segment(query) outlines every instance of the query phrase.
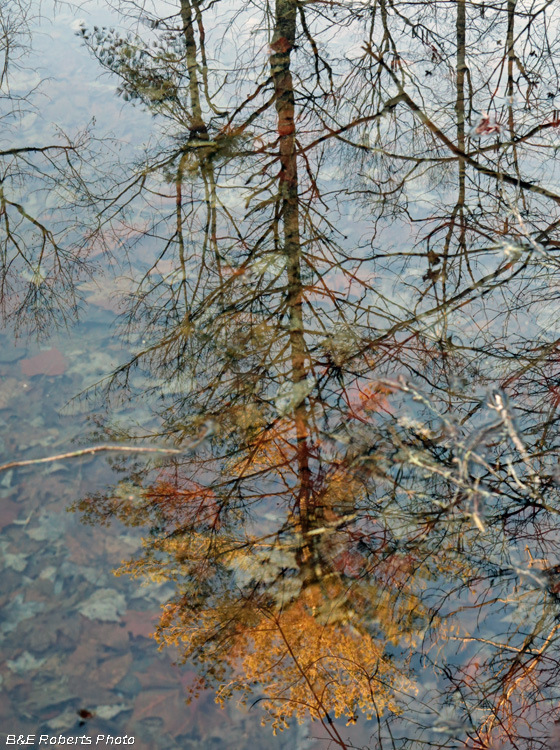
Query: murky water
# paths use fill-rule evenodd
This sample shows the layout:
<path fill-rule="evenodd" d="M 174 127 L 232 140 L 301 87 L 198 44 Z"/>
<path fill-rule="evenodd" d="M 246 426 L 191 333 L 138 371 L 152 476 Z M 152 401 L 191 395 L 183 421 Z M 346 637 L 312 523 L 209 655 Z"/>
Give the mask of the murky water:
<path fill-rule="evenodd" d="M 0 466 L 1 730 L 7 744 L 132 744 L 141 748 L 464 748 L 498 750 L 559 748 L 560 570 L 558 429 L 560 325 L 559 289 L 558 7 L 548 2 L 295 2 L 256 3 L 143 0 L 56 7 L 8 0 L 0 5 L 2 119 L 0 217 L 0 411 L 2 462 Z"/>

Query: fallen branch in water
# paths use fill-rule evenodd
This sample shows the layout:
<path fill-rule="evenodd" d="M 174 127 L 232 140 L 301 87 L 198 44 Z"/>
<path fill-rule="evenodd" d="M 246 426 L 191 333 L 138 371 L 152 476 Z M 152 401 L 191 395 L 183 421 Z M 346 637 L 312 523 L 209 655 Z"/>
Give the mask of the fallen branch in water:
<path fill-rule="evenodd" d="M 15 461 L 0 465 L 0 473 L 13 468 L 56 461 L 59 460 L 84 456 L 106 451 L 119 452 L 152 453 L 173 453 L 178 454 L 184 452 L 180 450 L 169 448 L 145 447 L 114 445 L 103 445 L 43 458 Z"/>

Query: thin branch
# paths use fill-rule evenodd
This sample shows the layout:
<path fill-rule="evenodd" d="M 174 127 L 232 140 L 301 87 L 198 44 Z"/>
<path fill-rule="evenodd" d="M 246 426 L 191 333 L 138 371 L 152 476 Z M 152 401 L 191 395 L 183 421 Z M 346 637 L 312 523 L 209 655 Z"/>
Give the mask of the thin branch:
<path fill-rule="evenodd" d="M 166 453 L 181 454 L 182 450 L 167 448 L 145 447 L 114 445 L 102 445 L 89 448 L 48 457 L 37 459 L 32 459 L 20 461 L 13 461 L 0 466 L 0 472 L 6 471 L 13 468 L 45 463 L 71 458 L 103 452 L 119 452 L 142 453 Z"/>

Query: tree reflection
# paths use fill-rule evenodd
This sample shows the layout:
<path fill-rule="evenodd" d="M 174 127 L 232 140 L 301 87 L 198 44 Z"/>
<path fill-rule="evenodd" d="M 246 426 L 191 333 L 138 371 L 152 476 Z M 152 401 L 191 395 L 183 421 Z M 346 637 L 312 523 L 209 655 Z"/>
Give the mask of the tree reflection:
<path fill-rule="evenodd" d="M 177 644 L 222 701 L 237 693 L 247 702 L 262 701 L 275 729 L 310 714 L 338 746 L 348 746 L 335 716 L 354 723 L 361 714 L 377 722 L 371 746 L 545 747 L 557 714 L 558 491 L 557 484 L 557 257 L 560 195 L 556 193 L 557 8 L 553 4 L 497 3 L 304 3 L 293 0 L 235 6 L 180 0 L 164 18 L 132 2 L 121 6 L 142 24 L 128 35 L 97 27 L 79 32 L 102 66 L 118 77 L 122 99 L 152 111 L 159 134 L 99 209 L 105 228 L 150 247 L 154 256 L 130 299 L 124 323 L 143 347 L 108 380 L 107 396 L 145 397 L 153 406 L 153 423 L 134 433 L 108 418 L 103 429 L 110 436 L 165 439 L 184 448 L 184 455 L 146 474 L 137 469 L 108 497 L 89 497 L 78 504 L 92 522 L 113 518 L 150 528 L 142 556 L 123 567 L 129 573 L 174 581 L 178 593 L 164 610 L 157 636 L 161 644 Z"/>
<path fill-rule="evenodd" d="M 100 196 L 99 180 L 107 190 L 112 181 L 107 174 L 106 156 L 101 154 L 100 144 L 91 132 L 94 120 L 71 137 L 59 126 L 44 122 L 37 134 L 32 124 L 41 112 L 39 94 L 45 95 L 39 73 L 31 69 L 28 57 L 32 49 L 32 29 L 42 12 L 31 0 L 6 0 L 0 4 L 0 117 L 3 128 L 0 146 L 0 309 L 4 320 L 12 324 L 18 335 L 30 333 L 46 336 L 53 326 L 69 324 L 77 319 L 80 302 L 78 283 L 98 269 L 91 257 L 106 251 L 103 229 L 106 220 L 104 199 Z"/>

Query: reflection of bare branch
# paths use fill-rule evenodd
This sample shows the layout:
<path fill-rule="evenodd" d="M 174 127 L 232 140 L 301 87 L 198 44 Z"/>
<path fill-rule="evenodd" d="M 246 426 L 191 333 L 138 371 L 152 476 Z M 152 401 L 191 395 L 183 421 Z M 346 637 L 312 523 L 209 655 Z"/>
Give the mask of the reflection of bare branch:
<path fill-rule="evenodd" d="M 366 51 L 387 71 L 397 86 L 404 102 L 429 130 L 439 138 L 451 152 L 463 159 L 476 170 L 482 174 L 494 177 L 498 182 L 502 181 L 529 191 L 534 192 L 552 199 L 555 203 L 560 204 L 560 195 L 534 183 L 507 173 L 497 171 L 476 161 L 473 157 L 460 150 L 425 113 L 421 107 L 407 94 L 398 78 L 381 57 L 373 53 L 369 47 Z"/>

